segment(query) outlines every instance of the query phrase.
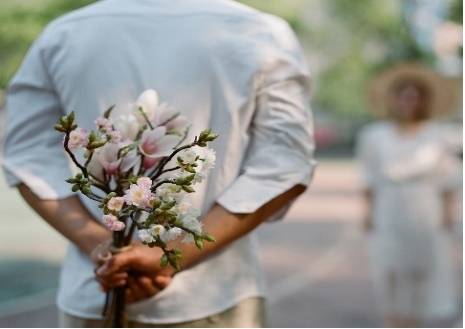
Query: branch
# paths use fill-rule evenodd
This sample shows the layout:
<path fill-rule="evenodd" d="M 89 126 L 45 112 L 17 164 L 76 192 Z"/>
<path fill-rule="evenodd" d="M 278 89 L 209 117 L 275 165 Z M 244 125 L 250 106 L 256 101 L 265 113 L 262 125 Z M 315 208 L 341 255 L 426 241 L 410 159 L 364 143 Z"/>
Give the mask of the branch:
<path fill-rule="evenodd" d="M 63 143 L 65 150 L 71 158 L 73 162 L 82 172 L 84 176 L 84 177 L 88 178 L 88 174 L 87 169 L 78 162 L 75 156 L 71 150 L 70 150 L 68 145 L 69 141 L 69 132 L 66 132 L 65 137 L 65 139 Z"/>
<path fill-rule="evenodd" d="M 185 149 L 187 149 L 197 145 L 197 139 L 195 139 L 192 143 L 185 145 L 176 149 L 167 157 L 163 158 L 153 174 L 151 173 L 150 178 L 155 179 L 160 176 L 165 166 L 176 154 Z"/>
<path fill-rule="evenodd" d="M 153 125 L 152 125 L 142 108 L 139 105 L 138 110 L 141 114 L 146 122 L 152 131 L 154 129 Z"/>
<path fill-rule="evenodd" d="M 171 184 L 176 184 L 174 180 L 170 180 L 166 179 L 168 180 L 163 180 L 159 182 L 150 189 L 152 190 L 150 191 L 155 192 L 158 187 L 164 184 L 170 183 Z"/>
<path fill-rule="evenodd" d="M 166 169 L 160 172 L 160 176 L 161 175 L 167 172 L 174 171 L 182 168 L 179 166 L 177 166 L 172 168 Z"/>

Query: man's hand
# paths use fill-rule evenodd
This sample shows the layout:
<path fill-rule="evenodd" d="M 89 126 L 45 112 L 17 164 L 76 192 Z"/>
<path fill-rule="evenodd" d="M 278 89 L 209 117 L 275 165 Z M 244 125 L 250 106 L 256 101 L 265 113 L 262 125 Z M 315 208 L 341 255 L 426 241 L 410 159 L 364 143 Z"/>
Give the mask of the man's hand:
<path fill-rule="evenodd" d="M 136 302 L 153 297 L 166 287 L 171 283 L 172 278 L 167 276 L 155 276 L 154 278 L 144 275 L 137 275 L 133 276 L 131 275 L 128 279 L 126 290 L 126 302 L 131 303 Z"/>
<path fill-rule="evenodd" d="M 136 244 L 130 249 L 121 253 L 112 256 L 100 264 L 100 267 L 96 269 L 96 277 L 101 286 L 102 290 L 106 292 L 112 288 L 126 286 L 126 299 L 129 303 L 143 300 L 152 297 L 168 286 L 171 282 L 171 276 L 173 272 L 167 268 L 163 269 L 159 266 L 162 253 L 159 248 L 150 248 L 144 245 Z"/>

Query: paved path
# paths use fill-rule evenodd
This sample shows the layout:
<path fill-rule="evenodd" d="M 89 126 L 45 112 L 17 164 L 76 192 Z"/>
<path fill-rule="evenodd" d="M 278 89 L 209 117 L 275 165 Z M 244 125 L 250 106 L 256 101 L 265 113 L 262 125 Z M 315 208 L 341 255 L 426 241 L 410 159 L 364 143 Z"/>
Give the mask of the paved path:
<path fill-rule="evenodd" d="M 267 274 L 269 286 L 269 323 L 275 327 L 376 327 L 382 324 L 376 312 L 367 254 L 365 237 L 360 231 L 361 204 L 358 195 L 359 185 L 352 162 L 322 162 L 318 170 L 311 189 L 295 203 L 284 221 L 265 225 L 260 228 L 261 256 L 264 268 Z M 39 327 L 56 325 L 56 310 L 53 302 L 58 270 L 57 262 L 63 257 L 65 242 L 56 234 L 26 209 L 15 193 L 7 191 L 0 183 L 0 196 L 5 203 L 0 218 L 1 223 L 11 228 L 8 232 L 0 230 L 0 327 Z"/>

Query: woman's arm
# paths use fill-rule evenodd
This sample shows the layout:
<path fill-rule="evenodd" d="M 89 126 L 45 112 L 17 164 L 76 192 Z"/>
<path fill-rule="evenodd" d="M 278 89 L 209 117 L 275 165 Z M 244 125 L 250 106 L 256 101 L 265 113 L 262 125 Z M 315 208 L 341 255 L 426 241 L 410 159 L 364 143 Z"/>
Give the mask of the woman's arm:
<path fill-rule="evenodd" d="M 368 232 L 372 231 L 373 227 L 373 190 L 367 188 L 362 192 L 364 205 L 364 211 L 363 220 L 362 224 L 365 231 Z"/>
<path fill-rule="evenodd" d="M 442 193 L 442 196 L 444 213 L 443 211 L 443 227 L 448 230 L 452 230 L 453 228 L 455 218 L 457 211 L 456 202 L 456 192 L 454 191 L 449 190 Z"/>

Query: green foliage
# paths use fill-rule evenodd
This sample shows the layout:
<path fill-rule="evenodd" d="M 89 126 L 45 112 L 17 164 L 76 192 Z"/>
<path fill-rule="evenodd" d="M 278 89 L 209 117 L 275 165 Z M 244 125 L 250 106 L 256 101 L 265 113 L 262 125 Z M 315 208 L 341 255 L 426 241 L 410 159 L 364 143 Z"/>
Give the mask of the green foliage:
<path fill-rule="evenodd" d="M 93 0 L 1 0 L 0 6 L 0 89 L 4 89 L 14 73 L 18 68 L 22 59 L 30 45 L 38 35 L 42 31 L 46 24 L 55 18 L 69 11 L 94 2 Z"/>
<path fill-rule="evenodd" d="M 363 117 L 367 114 L 365 98 L 367 83 L 376 72 L 398 61 L 417 60 L 432 64 L 434 60 L 432 54 L 425 52 L 417 46 L 405 21 L 402 8 L 404 0 L 241 0 L 242 3 L 284 18 L 297 33 L 309 56 L 311 68 L 314 73 L 314 108 L 332 112 L 340 116 L 349 115 Z M 49 21 L 69 11 L 94 2 L 93 0 L 2 0 L 0 6 L 0 90 L 4 88 L 11 77 L 18 67 L 28 47 Z M 462 10 L 463 4 L 461 0 L 452 0 L 449 18 L 457 23 L 462 23 Z M 317 58 L 316 63 L 312 62 L 311 58 Z"/>

